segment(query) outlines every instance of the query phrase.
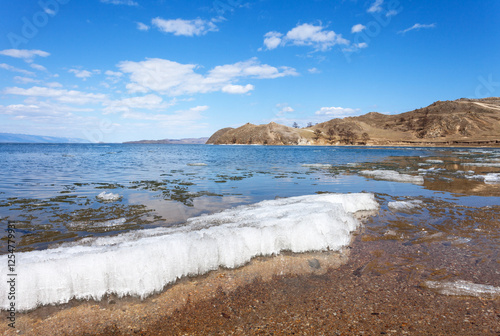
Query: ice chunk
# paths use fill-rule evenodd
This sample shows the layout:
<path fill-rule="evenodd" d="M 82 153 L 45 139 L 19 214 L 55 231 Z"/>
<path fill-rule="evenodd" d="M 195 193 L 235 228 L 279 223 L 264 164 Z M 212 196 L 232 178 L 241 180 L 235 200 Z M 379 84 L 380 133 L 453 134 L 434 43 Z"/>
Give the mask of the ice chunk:
<path fill-rule="evenodd" d="M 394 211 L 406 211 L 421 207 L 424 205 L 423 201 L 419 200 L 411 200 L 409 201 L 399 201 L 389 202 L 388 205 L 389 208 Z"/>
<path fill-rule="evenodd" d="M 115 219 L 99 222 L 86 221 L 72 222 L 65 224 L 69 227 L 74 228 L 81 228 L 85 229 L 92 228 L 107 228 L 114 227 L 122 225 L 126 222 L 126 218 L 117 218 L 119 219 Z"/>
<path fill-rule="evenodd" d="M 119 296 L 131 295 L 143 297 L 163 289 L 165 285 L 185 276 L 202 274 L 220 267 L 234 268 L 243 265 L 256 256 L 269 256 L 285 251 L 299 252 L 329 250 L 338 250 L 350 243 L 351 233 L 361 224 L 353 214 L 358 211 L 379 209 L 373 194 L 361 193 L 357 194 L 323 194 L 285 198 L 260 202 L 190 219 L 182 226 L 133 231 L 110 237 L 88 238 L 52 249 L 18 253 L 16 257 L 16 270 L 19 280 L 16 290 L 16 308 L 21 311 L 29 310 L 41 305 L 64 303 L 72 299 L 101 299 L 104 295 L 114 293 Z M 0 274 L 7 274 L 7 256 L 3 254 L 0 258 Z M 10 305 L 6 295 L 0 295 L 0 309 L 6 309 Z M 0 293 L 7 292 L 7 281 L 1 281 Z"/>
<path fill-rule="evenodd" d="M 302 167 L 317 168 L 330 168 L 333 166 L 330 164 L 319 164 L 315 163 L 317 164 L 302 164 Z"/>
<path fill-rule="evenodd" d="M 115 201 L 119 200 L 121 196 L 117 194 L 111 193 L 107 193 L 104 191 L 102 192 L 96 196 L 99 199 L 105 201 Z"/>
<path fill-rule="evenodd" d="M 464 296 L 470 296 L 493 299 L 494 298 L 500 296 L 500 287 L 491 286 L 491 285 L 476 284 L 468 281 L 461 280 L 457 280 L 453 282 L 425 281 L 424 286 L 437 292 L 441 294 L 447 295 Z"/>
<path fill-rule="evenodd" d="M 462 165 L 467 166 L 485 167 L 500 167 L 500 163 L 479 163 L 476 162 L 472 163 L 462 163 Z"/>
<path fill-rule="evenodd" d="M 423 184 L 424 180 L 422 176 L 416 176 L 405 174 L 401 174 L 398 172 L 390 170 L 364 170 L 359 172 L 359 174 L 372 177 L 377 179 L 400 182 L 408 182 L 416 184 Z"/>
<path fill-rule="evenodd" d="M 500 183 L 500 173 L 491 173 L 484 175 L 484 180 L 486 183 L 497 184 L 495 183 Z"/>
<path fill-rule="evenodd" d="M 436 160 L 430 159 L 425 161 L 428 163 L 435 164 L 441 164 L 445 162 L 442 160 Z"/>
<path fill-rule="evenodd" d="M 194 162 L 196 163 L 187 163 L 188 166 L 207 166 L 207 164 L 205 163 L 198 163 Z"/>

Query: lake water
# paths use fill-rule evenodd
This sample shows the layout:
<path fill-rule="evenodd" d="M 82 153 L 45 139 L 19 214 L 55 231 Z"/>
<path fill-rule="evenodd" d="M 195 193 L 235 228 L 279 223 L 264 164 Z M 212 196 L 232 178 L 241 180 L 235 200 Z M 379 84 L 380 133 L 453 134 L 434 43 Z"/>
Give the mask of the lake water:
<path fill-rule="evenodd" d="M 69 277 L 93 272 L 95 277 L 122 277 L 126 266 L 114 273 L 109 273 L 110 264 L 117 268 L 127 261 L 124 251 L 141 251 L 148 260 L 170 256 L 174 263 L 165 270 L 143 268 L 136 272 L 162 274 L 164 278 L 143 278 L 141 284 L 106 280 L 102 288 L 92 283 L 83 289 L 95 288 L 95 292 L 81 294 L 81 298 L 98 298 L 108 292 L 143 296 L 160 289 L 183 274 L 200 274 L 220 266 L 237 267 L 256 255 L 273 254 L 285 249 L 298 252 L 339 248 L 347 244 L 357 225 L 351 214 L 359 210 L 376 211 L 368 224 L 373 234 L 382 237 L 413 233 L 412 239 L 426 239 L 420 235 L 424 227 L 429 234 L 446 232 L 462 242 L 479 241 L 483 244 L 498 244 L 498 230 L 486 237 L 473 228 L 458 229 L 443 220 L 443 213 L 456 208 L 449 216 L 467 217 L 459 209 L 481 209 L 495 213 L 500 205 L 500 149 L 397 148 L 379 147 L 314 147 L 100 144 L 0 144 L 0 219 L 3 230 L 10 224 L 15 226 L 17 259 L 34 282 L 43 281 L 36 274 L 43 274 L 49 283 L 65 267 Z M 23 309 L 30 309 L 42 304 L 67 301 L 70 297 L 79 297 L 77 292 L 36 294 L 34 288 L 24 288 L 31 295 L 46 295 L 24 305 Z M 396 219 L 421 223 L 413 231 L 404 226 L 392 225 Z M 267 237 L 274 239 L 269 246 L 252 246 Z M 208 267 L 207 253 L 212 247 L 217 255 Z M 0 241 L 1 254 L 7 254 L 7 237 Z M 329 222 L 335 223 L 337 231 L 325 234 Z M 176 273 L 171 270 L 183 262 L 185 268 Z M 364 193 L 332 198 L 330 194 Z M 92 281 L 74 279 L 60 287 L 75 285 L 71 281 Z M 2 256 L 0 267 L 5 267 L 7 256 Z M 247 245 L 246 251 L 240 251 L 235 245 Z M 150 289 L 142 289 L 150 281 Z"/>

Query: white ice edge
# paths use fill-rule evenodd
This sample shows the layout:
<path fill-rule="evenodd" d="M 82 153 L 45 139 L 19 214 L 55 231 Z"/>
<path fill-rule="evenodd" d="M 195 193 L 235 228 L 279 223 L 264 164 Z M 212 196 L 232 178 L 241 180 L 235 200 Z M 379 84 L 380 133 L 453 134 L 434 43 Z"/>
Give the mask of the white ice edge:
<path fill-rule="evenodd" d="M 331 168 L 334 166 L 331 164 L 324 164 L 314 163 L 312 164 L 304 164 L 300 165 L 303 167 L 314 168 Z"/>
<path fill-rule="evenodd" d="M 326 194 L 294 197 L 260 202 L 252 205 L 241 206 L 214 214 L 189 219 L 184 226 L 134 231 L 116 236 L 85 239 L 52 249 L 20 253 L 16 253 L 16 308 L 20 311 L 30 310 L 42 305 L 65 303 L 72 299 L 100 299 L 107 294 L 128 295 L 143 297 L 162 290 L 165 286 L 184 276 L 203 274 L 221 267 L 233 268 L 244 265 L 254 257 L 274 255 L 286 250 L 296 252 L 331 250 L 339 250 L 350 243 L 351 233 L 361 224 L 352 214 L 364 210 L 377 210 L 379 206 L 372 193 L 354 194 Z M 8 275 L 6 254 L 0 257 L 0 272 Z M 0 297 L 0 309 L 6 309 L 10 305 L 6 294 Z M 1 281 L 0 292 L 7 293 L 7 281 Z"/>
<path fill-rule="evenodd" d="M 478 284 L 463 280 L 457 280 L 453 282 L 426 281 L 424 284 L 427 288 L 432 289 L 443 295 L 464 296 L 470 296 L 486 298 L 494 298 L 500 295 L 500 287 L 491 286 L 491 285 Z"/>
<path fill-rule="evenodd" d="M 406 211 L 411 210 L 422 207 L 424 204 L 424 202 L 420 200 L 411 200 L 407 201 L 397 201 L 389 202 L 388 205 L 389 208 L 394 211 Z"/>
<path fill-rule="evenodd" d="M 364 170 L 359 172 L 359 174 L 372 177 L 378 179 L 399 182 L 407 182 L 422 185 L 424 182 L 424 178 L 421 176 L 417 176 L 405 174 L 402 174 L 396 171 L 388 170 Z"/>

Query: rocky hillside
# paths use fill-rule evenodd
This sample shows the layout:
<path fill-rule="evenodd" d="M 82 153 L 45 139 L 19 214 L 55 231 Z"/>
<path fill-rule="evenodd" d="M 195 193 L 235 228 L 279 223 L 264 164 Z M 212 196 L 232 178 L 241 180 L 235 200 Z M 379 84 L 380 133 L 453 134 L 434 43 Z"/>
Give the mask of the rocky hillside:
<path fill-rule="evenodd" d="M 297 129 L 273 123 L 262 125 L 246 124 L 238 128 L 224 128 L 213 134 L 208 140 L 207 144 L 256 144 L 279 145 L 339 145 L 343 144 L 400 145 L 500 145 L 500 98 L 487 98 L 483 99 L 462 99 L 454 101 L 438 101 L 427 107 L 408 112 L 395 115 L 389 115 L 373 112 L 361 116 L 335 119 L 306 128 Z"/>

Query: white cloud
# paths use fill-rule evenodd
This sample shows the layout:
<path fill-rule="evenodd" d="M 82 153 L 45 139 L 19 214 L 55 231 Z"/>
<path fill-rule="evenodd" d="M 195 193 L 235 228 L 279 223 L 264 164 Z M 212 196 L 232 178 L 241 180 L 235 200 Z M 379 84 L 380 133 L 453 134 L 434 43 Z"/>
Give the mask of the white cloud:
<path fill-rule="evenodd" d="M 280 102 L 280 104 L 276 104 L 276 109 L 277 107 L 278 111 L 276 114 L 276 116 L 280 117 L 285 115 L 286 113 L 290 113 L 295 111 L 294 109 L 287 104 L 285 103 L 281 104 Z"/>
<path fill-rule="evenodd" d="M 218 29 L 215 24 L 211 21 L 204 20 L 200 19 L 188 20 L 179 19 L 167 20 L 158 17 L 151 20 L 152 25 L 158 28 L 161 32 L 168 33 L 172 33 L 177 36 L 195 36 L 203 35 L 211 31 L 217 31 Z"/>
<path fill-rule="evenodd" d="M 308 72 L 312 74 L 316 74 L 321 73 L 321 71 L 315 67 L 308 69 Z"/>
<path fill-rule="evenodd" d="M 13 78 L 15 82 L 23 84 L 34 83 L 39 83 L 42 81 L 27 77 L 16 76 Z"/>
<path fill-rule="evenodd" d="M 9 71 L 21 73 L 28 76 L 35 76 L 35 73 L 22 69 L 20 69 L 4 63 L 0 63 L 0 69 L 4 69 Z"/>
<path fill-rule="evenodd" d="M 110 113 L 123 112 L 128 112 L 134 109 L 146 109 L 150 110 L 165 109 L 172 105 L 175 103 L 175 99 L 173 103 L 168 103 L 164 102 L 162 98 L 158 96 L 153 94 L 148 95 L 121 99 L 122 100 L 116 100 L 104 103 L 105 107 L 103 111 L 106 114 Z"/>
<path fill-rule="evenodd" d="M 109 70 L 105 71 L 105 73 L 106 76 L 115 77 L 120 77 L 124 74 L 120 72 L 110 71 L 112 70 Z"/>
<path fill-rule="evenodd" d="M 437 27 L 435 23 L 429 24 L 423 24 L 417 23 L 412 26 L 402 31 L 400 31 L 397 33 L 404 34 L 410 31 L 415 30 L 426 29 L 433 28 Z"/>
<path fill-rule="evenodd" d="M 221 91 L 226 93 L 235 94 L 243 94 L 248 92 L 254 89 L 254 86 L 250 84 L 248 84 L 244 86 L 240 85 L 235 85 L 229 84 L 223 87 L 222 87 Z"/>
<path fill-rule="evenodd" d="M 75 77 L 85 80 L 95 74 L 100 74 L 100 70 L 92 70 L 92 71 L 76 69 L 71 69 L 67 71 L 75 75 Z"/>
<path fill-rule="evenodd" d="M 283 34 L 282 34 L 278 32 L 272 31 L 267 33 L 266 33 L 264 37 L 264 44 L 268 50 L 271 50 L 277 48 L 281 43 Z"/>
<path fill-rule="evenodd" d="M 339 107 L 323 107 L 319 109 L 321 110 L 316 111 L 314 115 L 325 116 L 340 117 L 353 114 L 361 112 L 360 111 L 360 109 L 356 109 Z"/>
<path fill-rule="evenodd" d="M 0 55 L 8 56 L 16 58 L 21 58 L 25 60 L 31 60 L 35 57 L 38 56 L 42 57 L 46 57 L 50 55 L 50 53 L 40 50 L 15 49 L 8 49 L 0 51 Z"/>
<path fill-rule="evenodd" d="M 38 97 L 53 98 L 63 103 L 74 104 L 82 104 L 93 103 L 103 101 L 108 97 L 104 94 L 99 94 L 80 92 L 82 91 L 57 89 L 44 87 L 35 86 L 28 89 L 25 89 L 17 87 L 11 87 L 4 89 L 3 93 L 5 94 L 26 96 L 31 97 Z"/>
<path fill-rule="evenodd" d="M 351 28 L 351 32 L 354 33 L 358 33 L 364 30 L 365 28 L 366 30 L 366 26 L 365 26 L 361 24 L 357 24 L 355 25 Z"/>
<path fill-rule="evenodd" d="M 138 6 L 138 3 L 134 1 L 130 0 L 99 0 L 103 3 L 107 4 L 120 5 L 137 6 Z"/>
<path fill-rule="evenodd" d="M 266 64 L 260 64 L 256 58 L 245 61 L 227 65 L 217 66 L 204 75 L 195 72 L 198 66 L 193 64 L 183 64 L 163 59 L 154 58 L 139 62 L 125 61 L 118 64 L 118 67 L 122 72 L 130 74 L 131 83 L 127 84 L 127 88 L 131 93 L 155 91 L 163 94 L 167 94 L 173 96 L 220 91 L 235 93 L 238 91 L 245 93 L 253 89 L 253 86 L 248 86 L 232 87 L 227 85 L 234 85 L 237 80 L 244 78 L 256 78 L 261 79 L 268 78 L 275 78 L 293 75 L 297 75 L 295 69 L 286 67 L 277 68 Z"/>
<path fill-rule="evenodd" d="M 151 27 L 141 22 L 137 22 L 137 29 L 143 31 L 148 31 L 150 28 Z"/>
<path fill-rule="evenodd" d="M 63 86 L 63 85 L 57 82 L 48 82 L 50 83 L 46 83 L 46 86 L 53 88 L 59 88 Z"/>
<path fill-rule="evenodd" d="M 373 4 L 371 5 L 367 11 L 369 13 L 373 13 L 380 12 L 382 11 L 382 7 L 381 7 L 384 1 L 385 0 L 375 0 Z"/>
<path fill-rule="evenodd" d="M 29 65 L 34 69 L 41 71 L 47 71 L 47 69 L 43 66 L 38 64 L 32 63 Z"/>
<path fill-rule="evenodd" d="M 309 46 L 313 47 L 317 50 L 325 51 L 338 44 L 349 44 L 349 41 L 345 39 L 339 34 L 337 34 L 333 31 L 327 30 L 321 25 L 306 24 L 297 25 L 297 26 L 286 33 L 286 34 L 283 38 L 280 32 L 268 32 L 265 36 L 264 43 L 267 49 L 273 49 L 280 45 L 283 46 L 287 45 L 304 46 Z"/>

